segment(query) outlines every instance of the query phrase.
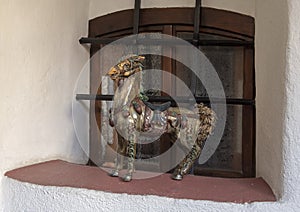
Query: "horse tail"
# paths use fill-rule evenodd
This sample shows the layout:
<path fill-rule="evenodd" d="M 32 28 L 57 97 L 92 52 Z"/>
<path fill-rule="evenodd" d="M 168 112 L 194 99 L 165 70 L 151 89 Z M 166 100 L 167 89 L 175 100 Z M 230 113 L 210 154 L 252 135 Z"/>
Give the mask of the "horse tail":
<path fill-rule="evenodd" d="M 216 119 L 216 115 L 214 111 L 210 108 L 206 106 L 202 103 L 196 105 L 197 112 L 199 116 L 200 122 L 199 132 L 197 138 L 197 143 L 203 148 L 204 145 L 206 140 L 211 133 L 212 135 L 213 130 L 215 126 Z"/>

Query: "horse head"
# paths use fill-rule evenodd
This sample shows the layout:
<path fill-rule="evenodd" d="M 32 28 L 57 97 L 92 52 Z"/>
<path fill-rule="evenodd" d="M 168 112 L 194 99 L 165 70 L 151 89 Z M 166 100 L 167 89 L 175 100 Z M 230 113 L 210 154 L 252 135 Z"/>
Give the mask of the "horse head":
<path fill-rule="evenodd" d="M 135 55 L 121 61 L 116 65 L 111 68 L 108 72 L 107 75 L 115 82 L 116 86 L 119 86 L 123 80 L 138 72 L 142 71 L 143 66 L 142 62 L 143 62 L 145 58 L 144 56 Z"/>

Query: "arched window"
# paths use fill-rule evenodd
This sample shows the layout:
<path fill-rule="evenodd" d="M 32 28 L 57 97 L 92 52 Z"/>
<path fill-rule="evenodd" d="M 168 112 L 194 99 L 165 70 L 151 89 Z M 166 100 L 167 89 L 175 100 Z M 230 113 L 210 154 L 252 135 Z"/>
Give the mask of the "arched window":
<path fill-rule="evenodd" d="M 223 84 L 226 96 L 228 98 L 226 127 L 221 142 L 213 156 L 205 164 L 196 164 L 193 170 L 195 175 L 203 175 L 225 177 L 255 177 L 255 107 L 254 52 L 253 46 L 254 38 L 254 18 L 233 12 L 209 8 L 202 8 L 199 38 L 203 41 L 208 40 L 212 45 L 200 45 L 199 48 L 203 51 L 213 64 Z M 192 39 L 194 28 L 194 8 L 157 8 L 153 9 L 140 9 L 140 23 L 139 32 L 156 32 L 170 35 L 185 39 Z M 100 38 L 117 39 L 132 34 L 134 10 L 126 10 L 95 18 L 89 22 L 89 38 Z M 113 162 L 113 157 L 108 148 L 105 152 L 100 144 L 101 138 L 114 140 L 113 136 L 101 136 L 101 133 L 107 133 L 108 129 L 99 129 L 98 124 L 107 121 L 100 116 L 106 106 L 102 101 L 91 101 L 91 117 L 97 117 L 90 119 L 90 157 L 94 163 L 103 164 L 103 160 Z M 193 75 L 187 68 L 169 58 L 151 55 L 147 55 L 146 68 L 153 68 L 165 70 L 179 77 L 189 86 Z M 159 154 L 169 148 L 170 144 L 167 138 L 163 136 L 160 140 L 147 146 L 141 147 L 139 157 L 146 158 Z M 99 77 L 101 60 L 92 60 L 90 74 L 90 94 L 108 94 L 103 89 L 99 88 Z M 157 76 L 148 76 L 155 80 L 163 87 L 170 90 L 174 95 L 180 95 L 182 91 L 176 88 L 176 83 L 172 83 L 167 79 L 162 79 Z M 195 95 L 200 96 L 206 96 L 205 90 L 198 79 Z M 91 56 L 105 45 L 93 43 L 90 50 Z M 155 166 L 159 172 L 164 161 L 155 161 L 148 166 Z M 176 158 L 176 153 L 172 156 Z"/>

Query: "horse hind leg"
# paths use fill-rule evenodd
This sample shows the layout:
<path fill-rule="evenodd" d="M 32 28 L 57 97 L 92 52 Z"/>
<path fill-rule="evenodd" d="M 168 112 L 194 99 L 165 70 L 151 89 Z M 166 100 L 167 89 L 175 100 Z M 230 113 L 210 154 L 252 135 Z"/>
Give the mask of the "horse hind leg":
<path fill-rule="evenodd" d="M 182 180 L 184 175 L 186 175 L 190 170 L 196 159 L 200 156 L 202 148 L 196 143 L 197 144 L 194 144 L 191 150 L 181 162 L 177 167 L 173 173 L 172 178 L 172 179 L 177 180 Z"/>
<path fill-rule="evenodd" d="M 200 126 L 200 130 L 197 136 L 197 139 L 191 150 L 181 163 L 178 166 L 175 170 L 173 174 L 172 178 L 176 180 L 181 180 L 183 177 L 183 175 L 187 174 L 191 168 L 194 163 L 200 155 L 205 144 L 206 140 L 211 133 L 213 129 L 215 123 L 216 115 L 213 110 L 207 107 L 202 104 L 198 104 L 197 106 L 199 115 L 199 118 L 201 122 Z"/>

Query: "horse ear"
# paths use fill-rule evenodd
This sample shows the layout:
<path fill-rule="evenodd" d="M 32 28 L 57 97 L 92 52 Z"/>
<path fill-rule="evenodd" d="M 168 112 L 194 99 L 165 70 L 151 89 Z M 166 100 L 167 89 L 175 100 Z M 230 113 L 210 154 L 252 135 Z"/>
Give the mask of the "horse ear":
<path fill-rule="evenodd" d="M 132 57 L 133 61 L 138 62 L 143 62 L 141 61 L 145 60 L 145 56 L 137 55 L 136 55 Z"/>
<path fill-rule="evenodd" d="M 139 55 L 138 58 L 139 61 L 141 61 L 145 60 L 145 56 L 143 56 Z"/>
<path fill-rule="evenodd" d="M 114 67 L 113 67 L 107 72 L 106 76 L 107 75 L 113 80 L 117 79 L 116 78 L 116 75 L 118 72 L 116 68 Z"/>

